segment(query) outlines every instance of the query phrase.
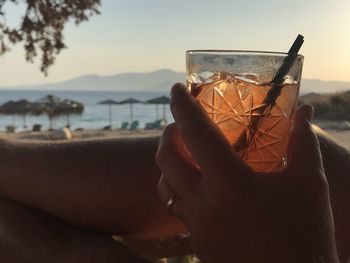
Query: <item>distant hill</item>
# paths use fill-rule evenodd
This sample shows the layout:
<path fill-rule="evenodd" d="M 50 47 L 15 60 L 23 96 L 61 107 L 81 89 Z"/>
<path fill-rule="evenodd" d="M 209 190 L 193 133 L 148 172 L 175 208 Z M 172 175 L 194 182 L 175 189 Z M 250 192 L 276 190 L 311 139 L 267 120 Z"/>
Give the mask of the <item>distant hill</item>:
<path fill-rule="evenodd" d="M 88 75 L 81 76 L 70 80 L 56 83 L 33 85 L 10 87 L 0 87 L 0 89 L 11 89 L 54 90 L 79 90 L 86 91 L 84 90 L 125 91 L 165 91 L 170 90 L 171 85 L 178 81 L 185 82 L 185 74 L 166 69 L 144 73 L 123 73 L 110 76 Z"/>
<path fill-rule="evenodd" d="M 17 89 L 62 90 L 103 90 L 126 91 L 168 91 L 174 82 L 185 82 L 185 72 L 177 72 L 167 69 L 162 69 L 157 71 L 142 73 L 126 73 L 109 76 L 87 75 L 82 76 L 62 82 L 45 84 L 9 87 L 0 87 L 0 89 Z M 348 90 L 350 90 L 350 82 L 332 81 L 327 81 L 311 79 L 302 79 L 300 94 L 304 94 L 312 92 L 322 93 L 337 92 Z"/>

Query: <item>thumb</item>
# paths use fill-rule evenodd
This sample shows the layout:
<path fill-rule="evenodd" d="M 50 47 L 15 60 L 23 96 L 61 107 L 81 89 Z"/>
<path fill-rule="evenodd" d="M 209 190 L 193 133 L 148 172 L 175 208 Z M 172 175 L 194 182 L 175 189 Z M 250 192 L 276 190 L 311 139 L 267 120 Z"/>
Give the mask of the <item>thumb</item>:
<path fill-rule="evenodd" d="M 304 171 L 310 174 L 310 172 L 323 170 L 323 165 L 319 142 L 318 138 L 312 128 L 311 122 L 313 115 L 313 107 L 310 105 L 302 105 L 297 109 L 295 117 L 295 125 L 290 138 L 287 155 L 288 157 L 288 165 L 290 169 L 295 169 L 298 171 Z"/>

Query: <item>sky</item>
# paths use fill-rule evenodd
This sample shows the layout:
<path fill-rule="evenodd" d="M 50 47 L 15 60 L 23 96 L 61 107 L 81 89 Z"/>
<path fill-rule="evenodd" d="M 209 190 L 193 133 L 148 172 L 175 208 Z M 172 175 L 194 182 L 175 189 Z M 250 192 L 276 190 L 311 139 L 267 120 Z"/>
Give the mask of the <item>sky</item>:
<path fill-rule="evenodd" d="M 305 55 L 303 77 L 317 79 L 350 81 L 350 0 L 296 0 L 292 1 L 276 0 L 253 1 L 217 0 L 213 1 L 203 0 L 102 0 L 101 14 L 77 26 L 73 23 L 68 24 L 64 32 L 65 42 L 68 47 L 58 57 L 54 66 L 49 69 L 49 76 L 45 78 L 39 69 L 39 59 L 33 64 L 25 62 L 23 46 L 19 45 L 0 59 L 0 86 L 9 86 L 57 82 L 88 74 L 109 75 L 128 72 L 147 72 L 165 68 L 177 71 L 185 71 L 185 49 L 223 49 L 287 51 L 298 33 L 304 35 L 305 41 L 300 53 Z M 6 15 L 8 23 L 17 24 L 23 10 L 20 6 L 12 7 L 9 4 Z"/>

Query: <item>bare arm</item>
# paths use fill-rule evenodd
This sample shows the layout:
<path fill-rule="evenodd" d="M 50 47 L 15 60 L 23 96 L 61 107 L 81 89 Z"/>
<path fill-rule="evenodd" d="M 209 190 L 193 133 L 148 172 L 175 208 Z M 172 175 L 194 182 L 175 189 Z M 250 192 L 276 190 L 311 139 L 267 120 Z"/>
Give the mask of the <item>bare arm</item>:
<path fill-rule="evenodd" d="M 113 139 L 105 140 L 77 141 L 66 143 L 25 143 L 4 141 L 0 141 L 0 159 L 1 163 L 0 178 L 0 195 L 43 211 L 74 224 L 109 233 L 143 234 L 149 236 L 165 235 L 183 231 L 183 226 L 173 217 L 168 216 L 159 201 L 156 192 L 156 187 L 160 174 L 154 162 L 154 157 L 158 144 L 158 138 L 137 138 L 133 139 Z M 317 130 L 320 141 L 326 173 L 331 193 L 333 212 L 335 219 L 337 244 L 340 257 L 344 263 L 350 254 L 350 212 L 348 208 L 350 201 L 350 157 L 349 153 L 323 134 L 321 130 Z"/>
<path fill-rule="evenodd" d="M 44 213 L 2 198 L 0 198 L 0 262 L 41 263 L 59 263 L 63 262 L 68 263 L 104 263 L 108 262 L 139 263 L 143 263 L 150 262 L 137 257 L 124 246 L 113 240 L 110 236 L 98 234 L 84 229 L 72 226 Z"/>
<path fill-rule="evenodd" d="M 167 215 L 156 194 L 156 187 L 160 174 L 154 162 L 154 157 L 158 143 L 158 138 L 134 138 L 130 139 L 112 139 L 81 141 L 77 141 L 66 143 L 31 143 L 2 141 L 0 149 L 1 170 L 0 175 L 0 195 L 10 199 L 30 206 L 77 225 L 108 233 L 121 234 L 132 234 L 152 236 L 165 235 L 183 231 L 183 226 L 173 217 Z"/>

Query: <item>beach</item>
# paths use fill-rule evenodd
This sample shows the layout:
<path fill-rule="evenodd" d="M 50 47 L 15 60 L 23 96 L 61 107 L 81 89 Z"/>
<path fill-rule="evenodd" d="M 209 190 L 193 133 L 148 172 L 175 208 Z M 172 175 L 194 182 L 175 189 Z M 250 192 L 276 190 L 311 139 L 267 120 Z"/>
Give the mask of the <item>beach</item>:
<path fill-rule="evenodd" d="M 29 131 L 25 131 L 13 133 L 0 133 L 0 138 L 6 139 L 17 140 L 27 140 L 31 141 L 35 140 L 39 141 L 62 140 L 79 140 L 92 139 L 115 138 L 121 138 L 144 137 L 150 137 L 159 136 L 162 134 L 162 130 L 149 130 L 139 129 L 134 131 L 122 130 L 113 129 L 115 130 L 90 129 L 77 131 L 69 131 L 70 135 L 67 135 L 63 129 L 59 129 L 52 131 L 43 131 L 37 132 Z M 350 151 L 350 130 L 342 130 L 326 129 L 325 131 L 340 145 Z"/>
<path fill-rule="evenodd" d="M 95 91 L 67 91 L 45 90 L 27 90 L 23 91 L 13 90 L 2 90 L 0 93 L 0 106 L 9 101 L 16 101 L 25 99 L 31 102 L 36 102 L 41 99 L 50 94 L 58 98 L 76 101 L 84 105 L 84 111 L 80 114 L 70 114 L 72 115 L 63 114 L 56 116 L 53 120 L 53 128 L 59 128 L 64 127 L 69 123 L 72 130 L 80 129 L 91 130 L 97 130 L 107 126 L 111 126 L 113 130 L 120 128 L 124 122 L 139 121 L 138 129 L 142 129 L 149 123 L 164 118 L 170 122 L 173 120 L 169 105 L 166 103 L 163 113 L 163 105 L 159 105 L 139 103 L 133 105 L 133 115 L 131 120 L 130 104 L 111 105 L 109 109 L 109 105 L 99 104 L 101 102 L 110 99 L 116 101 L 122 101 L 131 98 L 144 102 L 151 99 L 163 96 L 169 96 L 169 92 L 149 92 Z M 41 125 L 41 130 L 47 130 L 51 126 L 47 114 L 41 114 L 39 115 L 30 113 L 25 116 L 25 124 L 23 115 L 15 114 L 4 114 L 0 115 L 0 132 L 5 132 L 7 126 L 16 126 L 16 132 L 21 132 L 24 130 L 32 130 L 34 125 Z"/>
<path fill-rule="evenodd" d="M 344 131 L 330 130 L 326 130 L 335 140 L 338 143 L 345 148 L 350 151 L 350 130 Z"/>
<path fill-rule="evenodd" d="M 137 130 L 133 131 L 109 130 L 105 130 L 93 129 L 77 131 L 69 131 L 67 135 L 67 130 L 61 129 L 57 129 L 59 130 L 35 132 L 31 131 L 26 131 L 14 133 L 0 133 L 0 138 L 13 140 L 30 141 L 61 141 L 78 140 L 93 139 L 116 138 L 121 138 L 144 137 L 149 137 L 160 136 L 163 130 Z"/>
<path fill-rule="evenodd" d="M 132 117 L 130 110 L 130 105 L 126 104 L 122 105 L 102 105 L 98 103 L 109 99 L 120 101 L 130 98 L 134 98 L 140 101 L 145 102 L 153 98 L 158 98 L 164 96 L 169 96 L 168 92 L 141 92 L 101 91 L 76 91 L 20 90 L 2 90 L 0 98 L 0 105 L 12 100 L 16 101 L 25 98 L 31 101 L 37 101 L 49 94 L 62 98 L 68 98 L 71 100 L 81 102 L 84 106 L 84 111 L 80 114 L 74 114 L 70 116 L 64 114 L 55 117 L 52 122 L 52 126 L 55 130 L 51 132 L 47 131 L 50 127 L 50 123 L 47 114 L 36 115 L 34 114 L 20 115 L 2 114 L 0 118 L 0 138 L 4 138 L 24 140 L 58 140 L 66 138 L 70 139 L 117 138 L 148 136 L 159 136 L 163 130 L 145 130 L 149 124 L 161 119 L 165 119 L 167 124 L 173 122 L 173 118 L 168 104 L 163 105 L 159 105 L 140 103 L 133 105 Z M 315 120 L 316 124 L 328 132 L 341 145 L 350 150 L 350 130 L 340 130 L 342 121 L 337 120 Z M 70 125 L 69 137 L 65 135 L 61 128 Z M 138 124 L 134 131 L 129 131 L 133 121 L 137 121 Z M 306 103 L 312 103 L 310 99 L 316 96 L 304 96 L 304 101 L 307 97 Z M 15 133 L 9 133 L 5 132 L 10 127 L 14 127 Z M 41 131 L 32 131 L 35 126 L 40 126 Z M 122 130 L 121 129 L 126 122 L 128 126 Z M 107 126 L 111 130 L 104 130 Z"/>

